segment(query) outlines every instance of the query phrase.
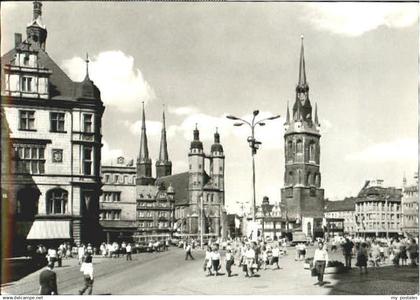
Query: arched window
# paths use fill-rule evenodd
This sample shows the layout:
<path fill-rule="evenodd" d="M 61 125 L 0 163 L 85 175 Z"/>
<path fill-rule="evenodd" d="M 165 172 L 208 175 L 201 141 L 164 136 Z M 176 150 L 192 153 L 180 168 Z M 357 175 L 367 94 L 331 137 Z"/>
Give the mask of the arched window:
<path fill-rule="evenodd" d="M 294 180 L 293 175 L 294 177 L 293 172 L 294 171 L 289 171 L 288 175 L 287 182 L 289 185 L 293 185 Z"/>
<path fill-rule="evenodd" d="M 311 185 L 312 184 L 311 179 L 312 181 L 312 175 L 309 171 L 307 174 L 306 181 L 306 185 Z"/>
<path fill-rule="evenodd" d="M 205 201 L 210 202 L 210 194 L 207 194 L 207 200 Z"/>
<path fill-rule="evenodd" d="M 299 170 L 297 170 L 298 178 L 298 184 L 302 184 L 302 172 L 299 168 Z"/>
<path fill-rule="evenodd" d="M 315 144 L 312 140 L 311 143 L 309 145 L 309 161 L 315 162 L 315 152 L 316 152 L 315 150 L 316 146 L 315 148 Z"/>
<path fill-rule="evenodd" d="M 289 139 L 287 146 L 287 156 L 288 160 L 293 160 L 293 142 L 290 140 Z"/>
<path fill-rule="evenodd" d="M 67 210 L 68 192 L 62 189 L 57 188 L 51 190 L 47 192 L 46 196 L 47 202 L 47 214 L 65 214 Z"/>
<path fill-rule="evenodd" d="M 296 145 L 296 153 L 302 153 L 303 151 L 303 145 L 302 140 L 298 139 L 300 140 L 297 140 Z"/>

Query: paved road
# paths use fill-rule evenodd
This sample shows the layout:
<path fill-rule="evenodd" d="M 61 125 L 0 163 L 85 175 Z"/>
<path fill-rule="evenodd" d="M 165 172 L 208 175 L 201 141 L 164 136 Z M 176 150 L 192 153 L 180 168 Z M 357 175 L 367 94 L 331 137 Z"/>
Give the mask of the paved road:
<path fill-rule="evenodd" d="M 328 282 L 324 287 L 314 285 L 315 279 L 310 276 L 309 271 L 304 269 L 302 262 L 294 261 L 294 249 L 288 255 L 281 258 L 280 262 L 281 270 L 260 270 L 259 277 L 251 278 L 245 278 L 239 267 L 234 266 L 233 271 L 236 276 L 230 278 L 226 276 L 206 277 L 202 269 L 203 259 L 204 254 L 198 250 L 194 252 L 195 261 L 185 261 L 183 249 L 172 248 L 166 252 L 151 254 L 146 253 L 133 255 L 133 261 L 128 262 L 123 258 L 116 259 L 100 258 L 94 258 L 95 277 L 94 294 L 124 294 L 128 295 L 141 294 L 286 294 L 303 294 L 307 295 L 318 294 L 412 294 L 418 293 L 418 268 L 404 267 L 398 268 L 387 266 L 376 269 L 371 268 L 369 274 L 360 276 L 357 268 L 345 274 L 335 275 L 326 275 L 324 280 Z M 76 259 L 64 261 L 64 267 L 56 269 L 60 294 L 76 294 L 83 285 L 83 280 Z M 38 294 L 38 271 L 16 282 L 2 287 L 2 293 L 13 294 Z M 341 259 L 341 255 L 332 253 L 332 259 Z M 309 249 L 308 255 L 312 256 L 314 249 Z"/>

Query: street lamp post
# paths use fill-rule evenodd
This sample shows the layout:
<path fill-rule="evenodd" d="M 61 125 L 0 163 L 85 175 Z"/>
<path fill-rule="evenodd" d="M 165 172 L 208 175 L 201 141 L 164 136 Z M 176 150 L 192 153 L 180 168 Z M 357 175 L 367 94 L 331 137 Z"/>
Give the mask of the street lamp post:
<path fill-rule="evenodd" d="M 257 125 L 262 126 L 266 125 L 265 121 L 273 120 L 278 118 L 281 116 L 279 115 L 272 116 L 258 121 L 254 120 L 259 113 L 259 110 L 254 110 L 253 113 L 252 121 L 250 122 L 247 121 L 232 115 L 225 116 L 229 119 L 238 121 L 240 122 L 234 123 L 234 126 L 241 126 L 247 124 L 251 129 L 251 136 L 248 137 L 247 140 L 251 149 L 252 161 L 252 170 L 253 174 L 252 178 L 253 190 L 253 212 L 252 214 L 254 223 L 256 219 L 256 199 L 255 176 L 255 160 L 254 156 L 255 156 L 259 147 L 262 143 L 256 140 L 255 135 L 255 128 Z"/>

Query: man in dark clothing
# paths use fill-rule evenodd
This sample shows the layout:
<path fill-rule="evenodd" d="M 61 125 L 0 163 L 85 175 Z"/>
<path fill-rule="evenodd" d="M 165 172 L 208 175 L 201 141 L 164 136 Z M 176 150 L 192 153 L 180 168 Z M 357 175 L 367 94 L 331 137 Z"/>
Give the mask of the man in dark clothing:
<path fill-rule="evenodd" d="M 354 243 L 347 238 L 344 244 L 342 245 L 344 258 L 345 258 L 345 262 L 346 268 L 351 269 L 352 249 L 353 251 Z"/>
<path fill-rule="evenodd" d="M 39 277 L 40 289 L 39 291 L 40 295 L 58 295 L 57 286 L 57 278 L 56 274 L 53 270 L 54 266 L 54 262 L 49 262 L 46 269 L 41 272 Z"/>

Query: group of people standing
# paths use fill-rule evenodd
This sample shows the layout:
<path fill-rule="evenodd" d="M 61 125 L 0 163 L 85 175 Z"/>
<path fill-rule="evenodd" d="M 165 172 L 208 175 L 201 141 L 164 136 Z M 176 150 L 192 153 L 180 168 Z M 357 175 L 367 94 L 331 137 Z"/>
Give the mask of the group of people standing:
<path fill-rule="evenodd" d="M 256 242 L 249 241 L 245 239 L 227 242 L 225 247 L 224 245 L 225 254 L 224 258 L 226 274 L 228 277 L 232 277 L 232 267 L 237 264 L 241 268 L 245 275 L 245 277 L 254 277 L 260 269 L 266 270 L 268 266 L 272 269 L 280 269 L 279 262 L 280 252 L 280 247 L 277 241 L 270 244 L 264 241 Z M 224 275 L 220 271 L 222 267 L 222 257 L 220 251 L 220 245 L 217 243 L 209 243 L 206 248 L 203 270 L 206 272 L 207 276 L 213 276 Z M 187 243 L 186 250 L 186 258 L 187 260 L 191 249 L 191 245 Z"/>

